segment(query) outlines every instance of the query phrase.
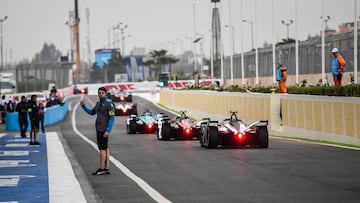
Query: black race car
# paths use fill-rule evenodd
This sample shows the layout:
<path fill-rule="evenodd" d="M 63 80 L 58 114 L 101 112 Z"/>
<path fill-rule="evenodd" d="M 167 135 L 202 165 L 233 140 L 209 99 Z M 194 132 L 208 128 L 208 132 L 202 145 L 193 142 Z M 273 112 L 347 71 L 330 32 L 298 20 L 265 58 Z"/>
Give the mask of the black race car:
<path fill-rule="evenodd" d="M 181 111 L 180 116 L 173 118 L 175 119 L 171 119 L 167 116 L 163 114 L 159 116 L 158 121 L 158 131 L 157 136 L 159 140 L 167 140 L 171 139 L 184 140 L 199 139 L 201 130 L 199 124 L 195 123 L 195 121 L 187 116 L 185 111 Z"/>
<path fill-rule="evenodd" d="M 262 148 L 268 148 L 269 141 L 268 138 L 268 121 L 264 121 L 262 120 L 253 122 L 247 125 L 241 120 L 237 118 L 236 112 L 230 112 L 231 114 L 230 118 L 224 119 L 222 123 L 218 125 L 218 121 L 212 121 L 209 119 L 204 119 L 201 124 L 200 146 L 208 148 L 215 148 L 219 145 L 226 147 L 243 147 L 250 146 Z"/>
<path fill-rule="evenodd" d="M 135 114 L 130 115 L 127 119 L 126 125 L 127 133 L 130 134 L 134 134 L 138 132 L 141 133 L 153 133 L 157 131 L 157 117 L 152 114 L 153 113 L 148 110 L 145 110 L 142 114 L 138 115 L 133 115 Z"/>
<path fill-rule="evenodd" d="M 80 88 L 75 85 L 73 88 L 73 92 L 74 96 L 76 94 L 88 94 L 88 87 L 84 87 Z"/>
<path fill-rule="evenodd" d="M 114 102 L 132 102 L 132 96 L 131 92 L 128 92 L 121 89 L 117 89 L 113 88 L 112 89 L 108 91 L 108 97 Z"/>
<path fill-rule="evenodd" d="M 115 109 L 115 116 L 128 116 L 134 114 L 132 115 L 137 115 L 137 105 L 133 103 L 116 102 L 118 103 L 114 103 Z"/>

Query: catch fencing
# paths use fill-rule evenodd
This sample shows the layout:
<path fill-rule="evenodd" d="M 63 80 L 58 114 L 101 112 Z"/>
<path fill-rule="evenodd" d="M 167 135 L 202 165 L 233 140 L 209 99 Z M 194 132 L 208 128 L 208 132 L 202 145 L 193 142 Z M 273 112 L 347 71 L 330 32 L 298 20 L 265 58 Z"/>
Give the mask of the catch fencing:
<path fill-rule="evenodd" d="M 346 65 L 347 72 L 354 72 L 354 48 L 353 44 L 354 34 L 353 32 L 339 34 L 325 37 L 325 73 L 330 76 L 331 72 L 331 63 L 332 59 L 331 50 L 333 47 L 337 47 L 340 53 L 347 62 L 347 67 Z M 304 75 L 321 74 L 322 70 L 321 55 L 321 37 L 314 37 L 307 40 L 299 42 L 299 75 Z M 295 42 L 290 42 L 277 45 L 275 46 L 276 61 L 281 59 L 286 66 L 289 75 L 296 75 L 295 52 Z M 272 45 L 258 49 L 258 68 L 259 66 L 258 74 L 259 78 L 272 77 L 273 75 L 273 59 Z M 244 53 L 244 78 L 251 79 L 250 83 L 254 84 L 255 73 L 255 50 L 253 50 Z M 241 69 L 241 54 L 236 54 L 233 56 L 234 78 L 237 79 L 242 78 Z M 230 56 L 226 56 L 224 62 L 224 76 L 225 80 L 230 80 Z M 310 82 L 315 83 L 318 81 L 307 81 Z M 358 53 L 360 50 L 360 46 L 358 46 Z M 265 85 L 272 85 L 271 84 L 262 84 Z"/>

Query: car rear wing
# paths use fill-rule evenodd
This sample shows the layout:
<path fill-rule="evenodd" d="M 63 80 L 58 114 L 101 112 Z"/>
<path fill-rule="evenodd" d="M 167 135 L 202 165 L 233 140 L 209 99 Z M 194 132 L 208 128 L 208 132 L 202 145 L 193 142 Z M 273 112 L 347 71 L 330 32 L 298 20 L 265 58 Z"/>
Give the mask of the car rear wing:
<path fill-rule="evenodd" d="M 258 120 L 260 121 L 256 121 L 251 123 L 247 126 L 247 129 L 252 127 L 255 126 L 268 126 L 268 120 Z"/>
<path fill-rule="evenodd" d="M 210 118 L 204 118 L 201 122 L 200 124 L 203 125 L 218 125 L 218 121 L 216 120 L 210 120 Z"/>
<path fill-rule="evenodd" d="M 165 123 L 170 122 L 171 119 L 168 117 L 164 117 L 160 120 Z"/>

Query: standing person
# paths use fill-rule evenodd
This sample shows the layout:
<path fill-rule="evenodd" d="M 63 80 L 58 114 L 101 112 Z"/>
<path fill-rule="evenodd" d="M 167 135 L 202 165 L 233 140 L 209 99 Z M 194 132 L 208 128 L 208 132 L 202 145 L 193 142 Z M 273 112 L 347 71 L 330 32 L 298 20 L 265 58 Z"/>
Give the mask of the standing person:
<path fill-rule="evenodd" d="M 16 106 L 16 110 L 18 113 L 18 121 L 20 129 L 20 133 L 22 138 L 26 138 L 26 133 L 28 126 L 28 115 L 27 117 L 28 111 L 28 104 L 25 96 L 21 96 L 21 100 Z"/>
<path fill-rule="evenodd" d="M 0 105 L 0 110 L 3 111 L 5 110 L 6 100 L 6 96 L 4 95 L 1 96 Z"/>
<path fill-rule="evenodd" d="M 15 111 L 15 102 L 11 99 L 10 98 L 8 102 L 5 107 L 5 108 L 7 112 L 11 112 L 10 113 Z"/>
<path fill-rule="evenodd" d="M 42 133 L 45 133 L 44 124 L 44 120 L 45 108 L 43 103 L 41 101 L 39 104 L 39 120 L 40 124 L 38 125 L 41 125 Z"/>
<path fill-rule="evenodd" d="M 30 136 L 30 145 L 40 145 L 40 143 L 36 139 L 39 127 L 39 108 L 37 104 L 37 95 L 33 95 L 32 94 L 31 99 L 28 103 L 28 111 L 30 118 L 31 127 Z"/>
<path fill-rule="evenodd" d="M 6 96 L 4 95 L 2 95 L 0 102 L 0 109 L 1 119 L 0 123 L 5 123 L 6 113 L 5 106 L 6 108 L 6 102 L 7 104 L 6 100 Z"/>
<path fill-rule="evenodd" d="M 287 93 L 286 81 L 287 79 L 287 72 L 286 65 L 285 67 L 280 59 L 278 62 L 278 64 L 276 78 L 277 82 L 278 80 L 278 84 L 279 92 L 282 93 Z"/>
<path fill-rule="evenodd" d="M 110 153 L 108 146 L 108 139 L 110 135 L 114 121 L 115 110 L 111 100 L 107 96 L 107 92 L 104 86 L 98 89 L 98 94 L 99 100 L 93 108 L 91 109 L 85 105 L 83 98 L 80 103 L 85 112 L 86 112 L 90 115 L 97 115 L 95 126 L 96 127 L 97 139 L 98 148 L 100 151 L 100 168 L 91 175 L 105 175 L 110 174 L 110 169 L 109 171 L 110 163 L 109 161 Z"/>
<path fill-rule="evenodd" d="M 53 86 L 50 92 L 53 93 L 55 93 L 56 95 L 57 91 L 57 90 L 55 86 Z"/>
<path fill-rule="evenodd" d="M 46 107 L 51 107 L 55 105 L 59 104 L 59 100 L 57 99 L 56 94 L 57 93 L 54 92 L 50 93 L 49 97 L 50 97 L 48 102 L 46 103 Z"/>
<path fill-rule="evenodd" d="M 333 58 L 332 65 L 332 73 L 334 80 L 335 86 L 339 86 L 343 85 L 341 83 L 344 70 L 346 63 L 346 62 L 342 56 L 340 55 L 339 54 L 338 48 L 333 48 L 332 51 Z"/>

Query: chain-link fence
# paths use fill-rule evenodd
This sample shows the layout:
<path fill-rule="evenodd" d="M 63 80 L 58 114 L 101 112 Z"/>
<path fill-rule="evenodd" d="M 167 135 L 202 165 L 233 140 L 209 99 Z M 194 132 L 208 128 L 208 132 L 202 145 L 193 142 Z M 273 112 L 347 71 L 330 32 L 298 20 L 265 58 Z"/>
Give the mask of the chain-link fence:
<path fill-rule="evenodd" d="M 332 60 L 331 49 L 336 46 L 339 50 L 339 54 L 343 56 L 347 63 L 346 68 L 348 72 L 353 72 L 354 68 L 354 52 L 353 39 L 354 33 L 352 32 L 325 37 L 325 73 L 331 73 L 331 64 Z M 315 37 L 304 41 L 299 42 L 299 75 L 313 74 L 317 74 L 321 73 L 321 37 Z M 287 67 L 288 73 L 290 75 L 296 75 L 295 62 L 295 42 L 278 45 L 276 47 L 276 61 L 281 59 Z M 268 77 L 273 75 L 273 57 L 272 46 L 258 49 L 258 68 L 259 66 L 258 75 L 260 77 Z M 244 77 L 248 79 L 254 78 L 256 73 L 255 70 L 255 51 L 244 52 Z M 233 58 L 234 76 L 235 79 L 239 79 L 242 77 L 241 70 L 241 54 L 235 54 Z M 224 79 L 230 79 L 230 58 L 229 56 L 225 58 L 224 65 Z M 270 85 L 269 83 L 264 85 Z"/>

